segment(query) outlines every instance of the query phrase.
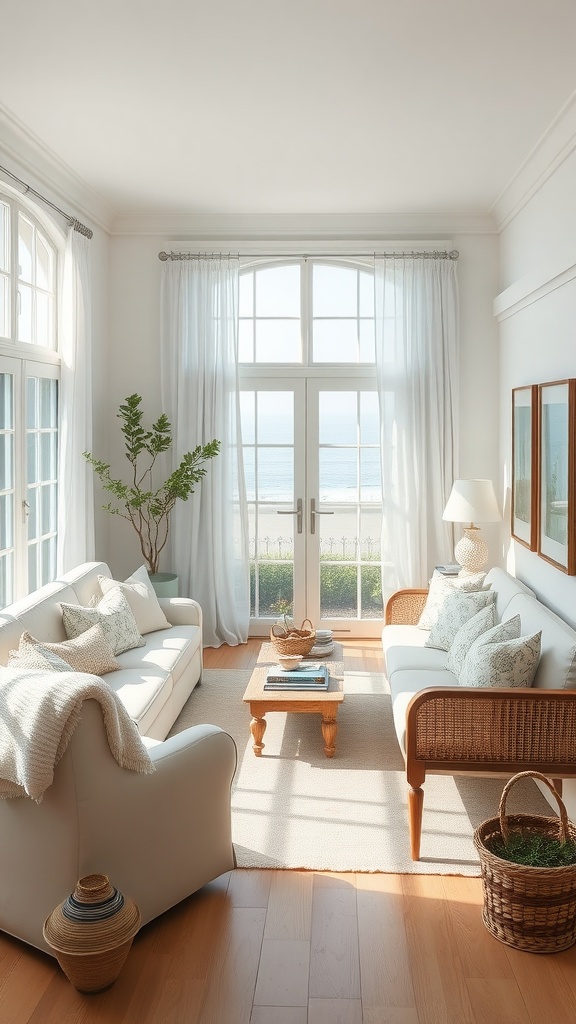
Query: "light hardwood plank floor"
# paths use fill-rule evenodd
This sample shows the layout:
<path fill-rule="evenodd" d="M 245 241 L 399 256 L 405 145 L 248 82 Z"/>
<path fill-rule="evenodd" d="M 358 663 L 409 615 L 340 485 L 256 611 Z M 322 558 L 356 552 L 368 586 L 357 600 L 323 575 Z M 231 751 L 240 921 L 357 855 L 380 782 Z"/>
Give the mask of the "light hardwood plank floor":
<path fill-rule="evenodd" d="M 534 955 L 513 950 L 492 938 L 481 923 L 481 880 L 465 877 L 237 870 L 222 876 L 140 931 L 117 983 L 105 993 L 88 997 L 74 991 L 53 960 L 0 932 L 0 1024 L 569 1024 L 576 1020 L 576 947 L 554 955 Z M 205 668 L 250 668 L 255 664 L 260 642 L 252 639 L 245 646 L 205 651 Z M 345 640 L 345 661 L 356 668 L 376 672 L 383 667 L 377 641 Z"/>

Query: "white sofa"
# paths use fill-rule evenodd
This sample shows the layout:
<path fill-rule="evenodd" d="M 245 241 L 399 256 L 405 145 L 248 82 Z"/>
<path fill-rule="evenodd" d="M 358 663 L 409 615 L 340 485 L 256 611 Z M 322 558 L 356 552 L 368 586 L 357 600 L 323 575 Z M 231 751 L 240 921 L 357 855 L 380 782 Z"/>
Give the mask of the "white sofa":
<path fill-rule="evenodd" d="M 91 873 L 107 873 L 112 883 L 138 903 L 143 925 L 236 864 L 231 836 L 230 791 L 236 764 L 236 747 L 231 737 L 216 726 L 199 725 L 163 740 L 187 698 L 200 679 L 202 666 L 201 613 L 198 604 L 186 599 L 166 599 L 160 602 L 172 628 L 145 635 L 146 645 L 117 656 L 123 668 L 104 677 L 118 693 L 142 735 L 155 770 L 149 775 L 121 768 L 110 751 L 99 703 L 93 700 L 84 701 L 81 719 L 54 773 L 54 779 L 39 804 L 27 798 L 0 800 L 0 929 L 49 953 L 41 928 L 48 914 L 72 892 L 79 877 Z M 59 601 L 87 605 L 97 585 L 96 575 L 111 575 L 104 563 L 90 563 L 77 569 L 0 613 L 0 663 L 7 664 L 9 650 L 16 648 L 23 629 L 44 642 L 65 640 Z"/>
<path fill-rule="evenodd" d="M 483 583 L 495 592 L 496 619 L 506 621 L 519 613 L 522 636 L 542 631 L 541 656 L 531 689 L 462 687 L 447 666 L 447 651 L 424 646 L 430 632 L 417 626 L 426 598 L 426 590 L 401 591 L 389 598 L 382 637 L 386 669 L 392 696 L 395 730 L 406 762 L 411 850 L 413 859 L 419 859 L 423 803 L 423 784 L 427 773 L 509 775 L 532 768 L 554 778 L 559 791 L 562 778 L 576 777 L 576 631 L 539 601 L 529 588 L 500 568 L 492 568 Z"/>
<path fill-rule="evenodd" d="M 197 602 L 184 598 L 164 598 L 159 602 L 172 628 L 145 634 L 145 646 L 132 649 L 115 657 L 122 669 L 102 676 L 118 694 L 141 735 L 160 740 L 165 738 L 193 689 L 202 678 L 202 612 Z M 97 575 L 112 577 L 111 571 L 104 562 L 90 562 L 80 566 L 0 612 L 0 664 L 7 665 L 10 650 L 17 649 L 21 634 L 25 630 L 41 641 L 56 642 L 67 640 L 59 602 L 88 606 L 92 598 L 102 596 Z"/>

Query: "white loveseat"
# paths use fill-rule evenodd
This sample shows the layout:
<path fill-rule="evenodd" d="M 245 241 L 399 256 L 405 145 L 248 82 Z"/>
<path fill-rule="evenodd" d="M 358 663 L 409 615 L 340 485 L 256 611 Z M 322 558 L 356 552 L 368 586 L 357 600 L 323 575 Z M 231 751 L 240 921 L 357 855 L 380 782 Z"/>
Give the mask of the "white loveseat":
<path fill-rule="evenodd" d="M 172 627 L 145 634 L 145 646 L 134 648 L 116 656 L 121 668 L 102 677 L 117 692 L 141 735 L 160 740 L 165 738 L 193 689 L 202 678 L 202 612 L 197 602 L 184 598 L 164 598 L 158 602 Z M 10 651 L 17 648 L 24 629 L 39 641 L 58 642 L 66 640 L 60 602 L 88 606 L 93 598 L 103 597 L 97 576 L 112 576 L 110 569 L 103 562 L 90 562 L 80 566 L 0 612 L 0 664 L 7 665 Z"/>
<path fill-rule="evenodd" d="M 237 752 L 232 737 L 213 725 L 199 725 L 164 740 L 193 687 L 200 681 L 202 667 L 201 614 L 198 604 L 186 599 L 164 599 L 160 603 L 172 626 L 146 635 L 146 645 L 116 656 L 123 668 L 103 678 L 115 689 L 140 731 L 154 768 L 150 775 L 121 768 L 110 751 L 100 705 L 94 700 L 84 701 L 80 720 L 40 804 L 26 797 L 0 800 L 0 929 L 50 953 L 42 934 L 42 924 L 51 911 L 72 892 L 79 877 L 91 873 L 107 873 L 112 883 L 138 903 L 143 925 L 235 865 L 231 834 L 230 793 Z M 57 642 L 65 639 L 59 601 L 86 605 L 97 590 L 97 575 L 111 575 L 104 563 L 90 563 L 77 569 L 0 613 L 0 664 L 7 664 L 10 649 L 16 649 L 23 629 L 40 640 Z"/>
<path fill-rule="evenodd" d="M 496 621 L 506 621 L 519 614 L 522 636 L 541 632 L 541 656 L 531 689 L 463 687 L 447 666 L 448 652 L 425 645 L 430 632 L 417 626 L 428 595 L 426 590 L 398 591 L 387 604 L 382 640 L 387 674 L 391 690 L 395 728 L 406 763 L 411 850 L 413 860 L 419 859 L 423 803 L 423 784 L 427 773 L 509 775 L 532 768 L 554 778 L 559 791 L 562 778 L 576 777 L 576 631 L 540 602 L 532 591 L 502 569 L 493 568 L 483 582 L 495 592 Z"/>

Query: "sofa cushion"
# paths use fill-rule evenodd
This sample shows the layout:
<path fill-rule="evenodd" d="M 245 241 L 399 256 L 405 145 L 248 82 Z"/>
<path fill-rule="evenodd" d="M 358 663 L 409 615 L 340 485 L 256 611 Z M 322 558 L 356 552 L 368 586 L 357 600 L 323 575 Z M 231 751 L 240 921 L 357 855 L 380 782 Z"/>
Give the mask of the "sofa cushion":
<path fill-rule="evenodd" d="M 428 632 L 421 629 L 416 625 L 394 624 L 385 625 L 382 631 L 382 644 L 385 655 L 390 648 L 397 646 L 423 647 L 428 636 Z"/>
<path fill-rule="evenodd" d="M 103 575 L 111 577 L 112 573 L 106 563 L 95 561 L 81 564 L 59 577 L 59 582 L 64 583 L 73 588 L 76 597 L 70 600 L 84 606 L 90 606 L 92 600 L 101 596 L 98 580 L 98 575 Z"/>
<path fill-rule="evenodd" d="M 169 631 L 160 631 L 146 635 L 144 646 L 136 650 L 130 650 L 118 656 L 118 661 L 122 668 L 139 668 L 153 673 L 157 670 L 171 674 L 174 684 L 176 683 L 201 645 L 201 632 L 198 626 L 190 625 L 173 626 Z"/>
<path fill-rule="evenodd" d="M 457 678 L 460 674 L 466 656 L 474 641 L 495 625 L 495 613 L 494 602 L 479 611 L 460 627 L 456 634 L 448 652 L 446 666 L 451 670 Z"/>
<path fill-rule="evenodd" d="M 404 646 L 397 645 L 388 649 L 385 659 L 387 676 L 389 680 L 395 672 L 405 670 L 433 671 L 444 670 L 447 666 L 447 652 L 436 648 Z"/>
<path fill-rule="evenodd" d="M 440 574 L 435 574 L 430 581 L 429 589 L 425 605 L 418 623 L 419 628 L 430 630 L 437 620 L 439 612 L 447 596 L 457 591 L 470 592 L 481 590 L 485 579 L 484 572 L 455 577 L 446 577 Z"/>
<path fill-rule="evenodd" d="M 506 609 L 512 598 L 520 594 L 535 597 L 534 592 L 523 583 L 499 567 L 494 567 L 486 574 L 485 585 L 489 586 L 496 593 L 496 617 L 499 622 L 504 616 Z"/>
<path fill-rule="evenodd" d="M 534 598 L 524 594 L 519 594 L 512 598 L 506 610 L 506 618 L 516 614 L 520 614 L 522 635 L 531 635 L 542 630 L 540 660 L 533 683 L 533 687 L 547 689 L 576 689 L 576 631 L 557 615 Z"/>
<path fill-rule="evenodd" d="M 495 595 L 491 590 L 472 592 L 453 592 L 446 597 L 440 609 L 436 623 L 432 626 L 429 637 L 426 641 L 426 646 L 435 647 L 448 651 L 454 640 L 459 629 L 480 610 L 494 603 Z"/>
<path fill-rule="evenodd" d="M 485 643 L 475 647 L 466 658 L 465 667 L 462 674 L 467 680 L 460 685 L 476 687 L 511 687 L 526 688 L 531 687 L 539 661 L 541 645 L 541 631 L 531 636 L 525 636 L 493 643 Z"/>
<path fill-rule="evenodd" d="M 170 628 L 170 624 L 162 610 L 153 587 L 150 581 L 146 566 L 142 566 L 125 581 L 121 582 L 116 581 L 107 576 L 98 575 L 98 582 L 103 595 L 110 593 L 114 588 L 120 590 L 126 598 L 134 616 L 140 634 L 144 635 L 153 631 Z"/>
<path fill-rule="evenodd" d="M 157 717 L 163 706 L 169 698 L 173 688 L 173 681 L 170 673 L 152 666 L 150 669 L 141 666 L 133 668 L 122 668 L 118 671 L 103 677 L 109 686 L 118 694 L 130 717 L 135 723 L 140 734 L 144 735 Z"/>
<path fill-rule="evenodd" d="M 405 750 L 406 714 L 408 706 L 414 695 L 424 688 L 436 686 L 445 687 L 457 687 L 458 682 L 455 676 L 446 669 L 440 670 L 431 670 L 425 673 L 420 670 L 397 670 L 389 680 L 392 698 L 394 726 L 403 754 Z"/>
<path fill-rule="evenodd" d="M 57 655 L 67 662 L 74 671 L 100 675 L 115 671 L 120 667 L 113 654 L 106 637 L 100 624 L 96 624 L 77 638 L 56 643 L 42 641 L 40 646 Z M 18 651 L 23 652 L 28 646 L 36 646 L 39 642 L 25 630 L 21 636 Z"/>
<path fill-rule="evenodd" d="M 25 630 L 42 641 L 59 642 L 67 639 L 62 617 L 59 601 L 72 602 L 76 601 L 76 596 L 73 589 L 60 583 L 52 583 L 45 586 L 16 602 L 10 607 L 9 611 L 20 623 L 20 632 Z"/>
<path fill-rule="evenodd" d="M 115 655 L 120 654 L 127 650 L 142 646 L 146 643 L 138 630 L 134 616 L 126 599 L 120 590 L 114 589 L 100 600 L 96 607 L 87 608 L 79 605 L 60 602 L 65 630 L 69 640 L 77 637 L 91 626 L 99 623 L 102 627 Z"/>

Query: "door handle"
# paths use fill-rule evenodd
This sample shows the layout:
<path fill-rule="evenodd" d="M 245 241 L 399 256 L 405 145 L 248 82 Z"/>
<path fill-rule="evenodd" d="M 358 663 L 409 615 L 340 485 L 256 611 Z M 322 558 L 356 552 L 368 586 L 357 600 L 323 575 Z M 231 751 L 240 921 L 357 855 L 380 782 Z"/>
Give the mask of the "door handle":
<path fill-rule="evenodd" d="M 301 535 L 303 526 L 303 502 L 301 498 L 298 498 L 296 504 L 296 508 L 292 510 L 277 510 L 277 514 L 282 515 L 296 515 L 297 519 L 297 533 Z"/>
<path fill-rule="evenodd" d="M 310 530 L 311 534 L 315 534 L 315 517 L 318 515 L 332 515 L 335 513 L 332 511 L 324 511 L 316 509 L 316 499 L 311 499 L 310 508 Z"/>

